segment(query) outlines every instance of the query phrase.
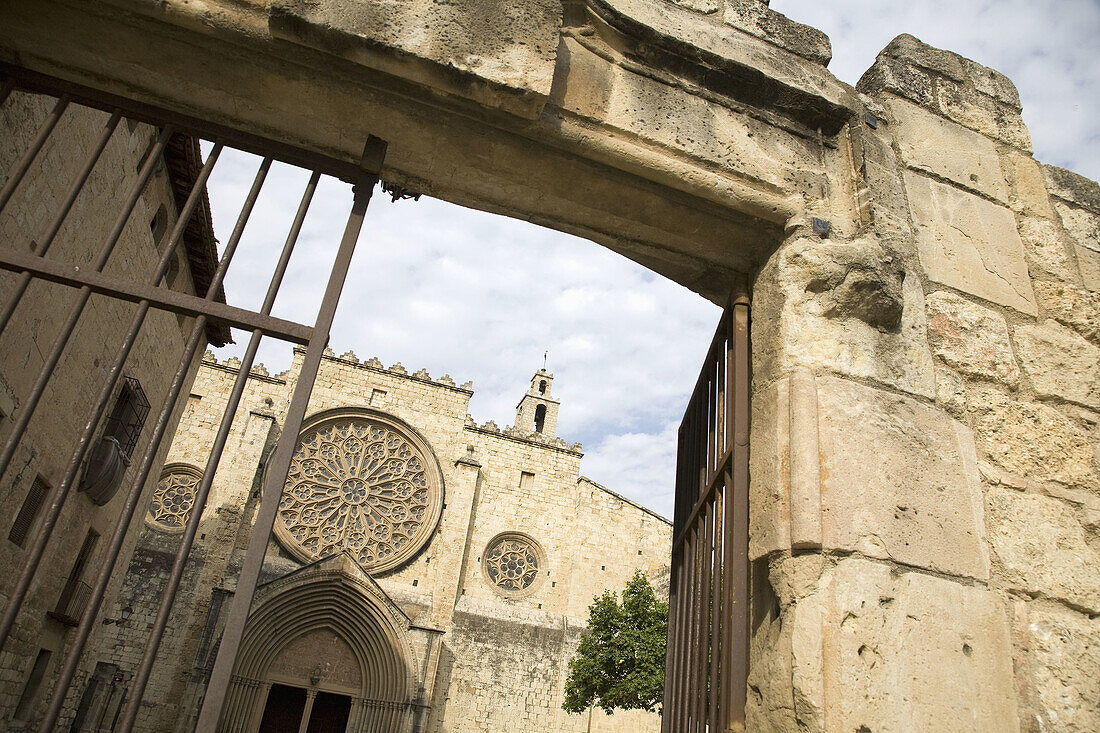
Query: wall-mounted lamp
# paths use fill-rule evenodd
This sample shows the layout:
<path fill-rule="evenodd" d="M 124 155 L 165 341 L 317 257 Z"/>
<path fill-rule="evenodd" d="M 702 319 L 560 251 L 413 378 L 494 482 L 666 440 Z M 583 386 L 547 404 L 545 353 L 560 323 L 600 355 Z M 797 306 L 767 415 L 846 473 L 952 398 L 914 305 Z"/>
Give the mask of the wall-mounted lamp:
<path fill-rule="evenodd" d="M 121 625 L 128 623 L 133 613 L 132 607 L 128 606 L 121 609 L 119 618 L 104 618 L 102 622 L 104 625 L 117 624 Z"/>

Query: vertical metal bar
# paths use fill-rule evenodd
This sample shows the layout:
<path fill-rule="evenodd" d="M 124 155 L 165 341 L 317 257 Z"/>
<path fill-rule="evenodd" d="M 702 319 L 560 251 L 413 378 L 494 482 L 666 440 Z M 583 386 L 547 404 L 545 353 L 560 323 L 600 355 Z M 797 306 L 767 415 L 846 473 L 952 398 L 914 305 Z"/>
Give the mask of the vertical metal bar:
<path fill-rule="evenodd" d="M 724 531 L 724 495 L 726 488 L 723 481 L 720 491 L 715 493 L 714 516 L 715 527 L 713 533 L 714 545 L 714 584 L 711 590 L 712 598 L 711 653 L 709 677 L 711 681 L 710 708 L 710 729 L 715 731 L 719 730 L 721 699 L 723 684 L 721 661 L 727 648 L 722 644 L 726 607 L 723 601 L 724 576 L 725 566 L 723 555 Z"/>
<path fill-rule="evenodd" d="M 191 549 L 200 524 L 211 486 L 221 458 L 261 340 L 262 332 L 256 329 L 252 334 L 230 395 L 190 511 L 189 519 L 175 557 L 168 581 L 162 597 L 150 636 L 147 641 L 139 668 L 132 683 L 130 700 L 124 712 L 119 730 L 123 733 L 129 733 L 135 724 L 140 705 L 176 596 Z M 270 314 L 321 174 L 315 171 L 308 183 L 268 288 L 261 311 L 265 315 Z M 258 175 L 230 242 L 235 244 L 259 192 L 259 186 L 270 162 L 268 158 Z"/>
<path fill-rule="evenodd" d="M 213 733 L 217 727 L 253 596 L 261 569 L 297 438 L 331 327 L 335 312 L 373 188 L 385 149 L 385 142 L 372 137 L 367 143 L 363 160 L 372 155 L 377 161 L 377 166 L 366 170 L 355 187 L 353 205 L 331 273 L 286 417 L 283 430 L 269 466 L 269 472 L 215 662 L 207 687 L 196 729 L 200 731 Z"/>
<path fill-rule="evenodd" d="M 726 498 L 724 506 L 723 537 L 724 590 L 723 594 L 724 624 L 722 647 L 724 651 L 722 658 L 722 690 L 720 700 L 720 715 L 723 726 L 728 726 L 731 719 L 732 698 L 731 693 L 732 668 L 733 658 L 737 651 L 733 645 L 734 637 L 734 581 L 733 577 L 735 524 L 734 517 L 736 506 L 729 468 L 723 477 Z M 732 436 L 734 429 L 734 410 L 729 408 L 733 393 L 737 388 L 736 380 L 737 368 L 734 353 L 734 336 L 727 328 L 723 358 L 726 372 L 730 379 L 729 391 L 726 395 L 725 416 L 726 436 Z M 727 312 L 732 314 L 732 302 L 727 308 Z"/>
<path fill-rule="evenodd" d="M 65 662 L 54 686 L 47 713 L 39 728 L 40 733 L 50 733 L 59 717 L 67 693 L 80 661 L 86 643 L 96 619 L 133 516 L 165 433 L 168 429 L 181 391 L 187 377 L 188 368 L 180 368 L 174 376 L 137 474 L 134 479 L 115 525 L 106 556 L 102 558 L 96 583 L 68 651 Z M 213 148 L 195 182 L 177 221 L 171 238 L 151 279 L 152 284 L 158 283 L 164 276 L 180 242 L 189 219 L 203 196 L 205 185 L 222 149 L 218 142 Z M 122 369 L 136 341 L 150 306 L 149 301 L 141 300 L 126 337 L 119 350 L 100 397 L 110 394 L 122 373 Z M 202 340 L 202 332 L 193 328 L 183 351 L 193 358 Z M 75 453 L 80 453 L 83 447 L 79 443 Z"/>
<path fill-rule="evenodd" d="M 83 433 L 72 455 L 63 480 L 51 491 L 48 507 L 25 560 L 17 583 L 10 596 L 0 623 L 0 649 L 5 644 L 40 562 L 50 536 L 59 516 L 70 487 L 75 479 L 100 417 L 111 395 L 111 391 L 105 388 L 101 392 L 96 405 L 86 421 Z M 102 267 L 118 240 L 134 207 L 155 167 L 171 133 L 171 128 L 166 126 L 153 147 L 151 155 L 138 178 L 116 223 L 101 252 L 98 270 Z M 34 406 L 25 402 L 0 456 L 0 476 L 5 472 L 29 422 Z M 39 378 L 40 383 L 32 393 L 40 397 L 69 336 L 60 333 L 49 358 Z M 90 295 L 90 290 L 83 288 L 66 324 L 67 334 L 71 333 Z"/>
<path fill-rule="evenodd" d="M 70 210 L 121 119 L 121 113 L 116 111 L 108 121 L 100 138 L 68 192 L 58 212 L 39 241 L 34 243 L 33 252 L 38 256 L 45 256 Z M 0 334 L 6 329 L 10 319 L 33 277 L 30 272 L 23 272 L 9 296 L 0 315 Z"/>
<path fill-rule="evenodd" d="M 4 185 L 0 190 L 0 212 L 3 211 L 22 179 L 54 129 L 71 100 L 67 94 L 60 96 L 54 106 L 41 125 L 30 145 L 10 173 Z"/>
<path fill-rule="evenodd" d="M 704 507 L 699 516 L 702 538 L 699 549 L 700 559 L 699 587 L 702 601 L 698 606 L 699 642 L 696 651 L 697 657 L 694 673 L 699 686 L 699 693 L 695 699 L 697 727 L 701 730 L 705 727 L 709 699 L 708 658 L 711 646 L 710 629 L 712 532 L 713 530 L 709 499 L 704 499 Z"/>
<path fill-rule="evenodd" d="M 733 724 L 738 729 L 744 730 L 747 684 L 750 622 L 748 540 L 749 486 L 749 410 L 750 388 L 749 329 L 750 309 L 748 295 L 741 295 L 735 300 L 733 309 L 734 373 L 734 452 L 732 484 L 733 488 L 732 497 L 735 504 L 730 576 L 734 591 L 734 597 L 730 607 L 733 640 L 730 650 L 735 665 L 730 679 L 736 686 L 731 692 Z"/>

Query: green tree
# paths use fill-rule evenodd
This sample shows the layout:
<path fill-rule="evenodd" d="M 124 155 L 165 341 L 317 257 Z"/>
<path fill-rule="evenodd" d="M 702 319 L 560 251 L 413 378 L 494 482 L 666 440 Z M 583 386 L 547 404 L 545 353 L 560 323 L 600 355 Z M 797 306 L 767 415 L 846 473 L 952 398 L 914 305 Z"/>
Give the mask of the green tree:
<path fill-rule="evenodd" d="M 563 707 L 567 712 L 580 713 L 594 705 L 609 713 L 615 708 L 630 709 L 659 710 L 663 696 L 668 604 L 658 601 L 653 588 L 641 570 L 636 572 L 623 591 L 621 605 L 614 591 L 606 591 L 594 600 L 589 609 L 588 627 L 582 634 L 577 654 L 571 661 Z"/>

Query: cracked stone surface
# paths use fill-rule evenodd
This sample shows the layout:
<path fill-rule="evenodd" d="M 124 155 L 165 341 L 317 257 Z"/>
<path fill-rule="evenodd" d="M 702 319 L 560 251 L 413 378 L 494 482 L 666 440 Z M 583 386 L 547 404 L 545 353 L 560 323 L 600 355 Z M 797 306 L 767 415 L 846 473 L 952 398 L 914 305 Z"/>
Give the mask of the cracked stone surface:
<path fill-rule="evenodd" d="M 972 194 L 912 172 L 905 172 L 904 178 L 917 235 L 919 258 L 928 275 L 933 281 L 1034 316 L 1037 310 L 1015 217 L 1009 209 Z"/>

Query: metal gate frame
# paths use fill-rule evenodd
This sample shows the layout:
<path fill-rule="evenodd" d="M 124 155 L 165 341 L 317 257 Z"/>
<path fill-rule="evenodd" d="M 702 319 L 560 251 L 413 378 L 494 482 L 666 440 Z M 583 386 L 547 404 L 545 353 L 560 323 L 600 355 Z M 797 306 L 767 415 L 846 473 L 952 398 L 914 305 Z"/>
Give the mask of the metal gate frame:
<path fill-rule="evenodd" d="M 744 731 L 749 647 L 749 599 L 748 521 L 750 358 L 749 348 L 750 301 L 745 283 L 737 284 L 723 313 L 679 429 L 667 648 L 662 733 Z"/>
<path fill-rule="evenodd" d="M 48 712 L 38 725 L 41 733 L 53 731 L 72 682 L 148 478 L 199 349 L 208 323 L 218 323 L 252 332 L 174 560 L 169 579 L 120 721 L 120 731 L 132 731 L 234 416 L 263 336 L 306 346 L 306 353 L 280 437 L 271 459 L 256 520 L 198 720 L 197 731 L 216 730 L 291 458 L 373 188 L 378 183 L 386 151 L 386 141 L 369 136 L 357 164 L 305 151 L 283 143 L 60 80 L 0 62 L 0 106 L 15 89 L 57 97 L 57 102 L 0 191 L 1 214 L 70 103 L 107 111 L 111 117 L 43 237 L 33 244 L 33 254 L 0 248 L 0 268 L 20 275 L 13 294 L 0 307 L 0 334 L 7 328 L 32 279 L 62 284 L 77 290 L 68 315 L 0 453 L 0 475 L 5 474 L 92 293 L 136 304 L 132 320 L 69 459 L 64 477 L 49 493 L 42 522 L 28 548 L 20 576 L 0 620 L 0 649 L 7 642 L 59 517 L 150 308 L 195 318 L 165 399 L 158 408 L 152 435 L 124 492 L 125 500 L 49 701 Z M 91 269 L 44 257 L 122 117 L 161 127 L 112 230 Z M 212 141 L 214 146 L 195 181 L 155 269 L 144 282 L 107 275 L 103 271 L 171 135 L 177 132 Z M 207 180 L 223 148 L 229 145 L 264 157 L 204 298 L 159 286 L 179 246 L 188 222 L 203 196 Z M 238 308 L 215 301 L 273 159 L 313 171 L 259 311 Z M 316 319 L 311 327 L 271 316 L 271 311 L 320 175 L 329 175 L 353 184 L 353 202 Z"/>

